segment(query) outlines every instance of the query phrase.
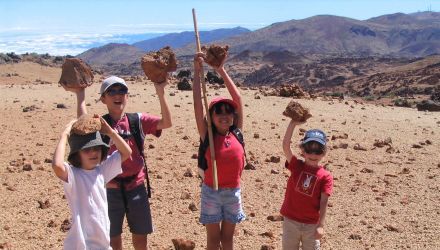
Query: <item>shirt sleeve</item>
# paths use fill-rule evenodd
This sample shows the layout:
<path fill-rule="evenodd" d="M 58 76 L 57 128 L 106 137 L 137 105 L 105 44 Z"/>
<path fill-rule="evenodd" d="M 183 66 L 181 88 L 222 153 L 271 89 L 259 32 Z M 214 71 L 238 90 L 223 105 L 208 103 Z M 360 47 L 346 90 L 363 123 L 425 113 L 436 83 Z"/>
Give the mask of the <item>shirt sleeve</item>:
<path fill-rule="evenodd" d="M 157 127 L 158 124 L 161 119 L 160 117 L 151 115 L 144 113 L 142 113 L 141 118 L 141 130 L 143 131 L 144 135 L 151 134 L 157 137 L 160 137 L 162 130 L 158 130 Z"/>
<path fill-rule="evenodd" d="M 298 163 L 298 158 L 297 160 L 296 156 L 292 155 L 292 158 L 291 158 L 289 163 L 286 159 L 285 166 L 285 167 L 291 171 L 296 167 Z"/>
<path fill-rule="evenodd" d="M 102 162 L 100 167 L 103 174 L 105 183 L 107 183 L 122 172 L 121 163 L 121 154 L 116 149 L 111 155 L 107 157 L 107 159 Z"/>
<path fill-rule="evenodd" d="M 331 174 L 329 173 L 325 175 L 323 179 L 322 192 L 328 195 L 328 196 L 332 196 L 331 195 L 333 191 L 333 178 Z"/>
<path fill-rule="evenodd" d="M 63 185 L 66 190 L 66 191 L 72 189 L 73 184 L 75 180 L 72 168 L 74 166 L 71 166 L 68 162 L 64 162 L 64 166 L 67 172 L 67 182 L 66 182 L 62 180 Z"/>

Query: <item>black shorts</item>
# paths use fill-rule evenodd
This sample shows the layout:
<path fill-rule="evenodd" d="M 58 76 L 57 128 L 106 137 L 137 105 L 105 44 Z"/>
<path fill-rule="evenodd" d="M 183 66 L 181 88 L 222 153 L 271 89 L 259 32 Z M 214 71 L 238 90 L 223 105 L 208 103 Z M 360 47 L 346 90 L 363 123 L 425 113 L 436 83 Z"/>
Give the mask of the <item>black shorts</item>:
<path fill-rule="evenodd" d="M 129 191 L 124 190 L 107 188 L 107 194 L 108 208 L 110 223 L 110 237 L 118 236 L 122 234 L 122 228 L 125 214 L 127 216 L 127 220 L 131 233 L 136 234 L 149 234 L 153 232 L 152 220 L 151 215 L 150 206 L 145 185 L 141 185 Z"/>

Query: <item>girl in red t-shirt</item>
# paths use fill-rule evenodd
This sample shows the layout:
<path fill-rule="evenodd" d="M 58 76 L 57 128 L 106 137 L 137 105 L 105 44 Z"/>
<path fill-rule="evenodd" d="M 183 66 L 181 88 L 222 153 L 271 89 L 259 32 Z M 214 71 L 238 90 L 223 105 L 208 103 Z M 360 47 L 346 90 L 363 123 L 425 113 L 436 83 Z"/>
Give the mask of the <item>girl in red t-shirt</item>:
<path fill-rule="evenodd" d="M 217 249 L 221 246 L 223 250 L 233 249 L 233 237 L 236 224 L 244 220 L 245 216 L 242 208 L 240 182 L 242 172 L 245 160 L 244 153 L 244 149 L 240 142 L 233 132 L 237 128 L 243 130 L 243 106 L 241 96 L 238 89 L 223 67 L 224 60 L 219 67 L 212 67 L 223 79 L 226 87 L 232 97 L 232 100 L 222 97 L 214 98 L 209 105 L 209 114 L 211 118 L 217 167 L 218 183 L 218 190 L 214 190 L 210 152 L 209 147 L 206 151 L 205 156 L 208 168 L 201 173 L 203 181 L 201 193 L 201 211 L 200 222 L 205 225 L 207 233 L 207 249 Z M 208 139 L 207 132 L 208 127 L 203 110 L 200 81 L 200 72 L 203 65 L 205 53 L 196 53 L 194 60 L 194 74 L 193 93 L 195 117 L 199 134 L 202 142 Z"/>

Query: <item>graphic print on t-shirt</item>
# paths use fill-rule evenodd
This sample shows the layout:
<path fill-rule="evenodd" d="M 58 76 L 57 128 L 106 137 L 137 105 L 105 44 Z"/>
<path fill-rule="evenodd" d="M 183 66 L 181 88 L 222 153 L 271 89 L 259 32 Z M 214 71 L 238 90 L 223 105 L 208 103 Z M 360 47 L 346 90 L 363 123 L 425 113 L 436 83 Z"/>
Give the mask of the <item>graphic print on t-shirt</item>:
<path fill-rule="evenodd" d="M 309 196 L 312 196 L 316 183 L 317 178 L 316 175 L 311 174 L 307 172 L 301 172 L 301 173 L 296 186 L 296 190 L 299 192 Z"/>

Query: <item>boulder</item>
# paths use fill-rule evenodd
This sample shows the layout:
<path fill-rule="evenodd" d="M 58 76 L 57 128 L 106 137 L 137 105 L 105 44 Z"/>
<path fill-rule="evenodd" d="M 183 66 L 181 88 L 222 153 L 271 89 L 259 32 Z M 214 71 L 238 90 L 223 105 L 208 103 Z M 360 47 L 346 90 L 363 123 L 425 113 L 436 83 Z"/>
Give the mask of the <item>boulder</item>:
<path fill-rule="evenodd" d="M 177 63 L 174 52 L 172 50 L 169 46 L 167 46 L 155 52 L 150 52 L 145 55 L 141 58 L 141 66 L 143 70 L 146 75 L 152 82 L 157 83 L 161 83 L 165 81 L 169 72 L 174 72 L 177 68 Z"/>
<path fill-rule="evenodd" d="M 69 88 L 85 88 L 91 85 L 93 82 L 94 77 L 91 68 L 84 62 L 78 58 L 66 58 L 66 59 L 62 66 L 62 73 L 59 82 L 60 84 Z"/>

